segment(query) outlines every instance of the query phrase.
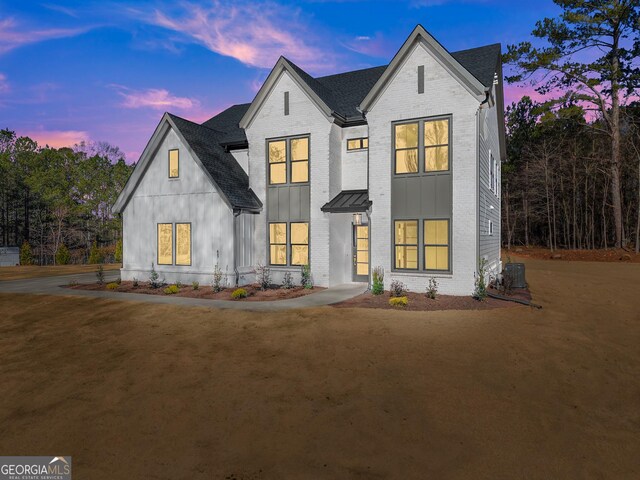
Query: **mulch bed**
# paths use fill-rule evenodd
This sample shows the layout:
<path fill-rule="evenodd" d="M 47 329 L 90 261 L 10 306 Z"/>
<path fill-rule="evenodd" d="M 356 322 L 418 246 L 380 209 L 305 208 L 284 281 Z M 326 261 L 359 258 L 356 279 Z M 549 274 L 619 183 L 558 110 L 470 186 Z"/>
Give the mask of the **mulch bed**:
<path fill-rule="evenodd" d="M 469 296 L 460 296 L 438 295 L 436 299 L 430 299 L 423 293 L 417 293 L 411 292 L 407 293 L 408 303 L 407 307 L 396 307 L 389 305 L 390 295 L 388 291 L 381 295 L 374 295 L 369 292 L 365 293 L 351 299 L 332 305 L 333 307 L 342 308 L 376 308 L 396 310 L 419 311 L 464 310 L 483 310 L 501 308 L 523 306 L 516 303 L 496 299 L 488 297 L 483 301 L 479 301 Z M 524 289 L 514 289 L 508 297 L 527 300 L 531 299 L 530 293 Z M 491 292 L 504 295 L 494 290 L 490 290 Z"/>
<path fill-rule="evenodd" d="M 123 281 L 116 290 L 108 290 L 106 284 L 101 285 L 97 283 L 72 285 L 67 288 L 82 290 L 103 291 L 113 291 L 127 293 L 136 293 L 166 296 L 173 296 L 205 299 L 232 300 L 231 295 L 236 288 L 227 288 L 219 292 L 214 292 L 211 286 L 201 286 L 195 291 L 191 285 L 185 285 L 181 287 L 179 292 L 175 294 L 167 294 L 163 292 L 166 286 L 155 289 L 150 287 L 148 283 L 144 282 L 140 282 L 137 287 L 133 286 L 133 282 L 127 281 Z M 322 287 L 315 287 L 308 289 L 298 286 L 291 289 L 282 289 L 276 286 L 263 292 L 257 284 L 253 284 L 240 287 L 247 291 L 248 297 L 236 301 L 274 301 L 300 297 L 324 290 Z"/>

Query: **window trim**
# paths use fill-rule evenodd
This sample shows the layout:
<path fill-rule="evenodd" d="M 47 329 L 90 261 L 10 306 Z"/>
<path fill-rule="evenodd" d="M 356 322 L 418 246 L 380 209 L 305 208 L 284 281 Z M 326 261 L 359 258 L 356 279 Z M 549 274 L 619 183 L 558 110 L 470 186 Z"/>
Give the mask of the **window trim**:
<path fill-rule="evenodd" d="M 180 155 L 179 153 L 180 149 L 176 148 L 172 149 L 169 149 L 168 152 L 167 162 L 168 170 L 168 178 L 172 180 L 179 179 L 180 177 Z M 177 165 L 178 175 L 174 176 L 171 175 L 171 152 L 172 152 L 174 151 L 178 152 Z"/>
<path fill-rule="evenodd" d="M 451 250 L 451 219 L 444 217 L 435 217 L 433 218 L 424 218 L 422 221 L 423 227 L 422 237 L 423 259 L 423 271 L 430 273 L 447 273 L 451 272 L 451 263 L 452 259 Z M 447 221 L 448 239 L 448 244 L 426 244 L 426 221 Z M 448 250 L 448 269 L 427 269 L 426 247 L 443 247 L 446 246 Z"/>
<path fill-rule="evenodd" d="M 391 157 L 391 169 L 393 177 L 422 176 L 427 176 L 448 174 L 452 174 L 453 152 L 453 113 L 399 120 L 391 123 L 391 136 L 392 140 Z M 435 148 L 439 146 L 448 146 L 448 170 L 426 171 L 426 147 L 424 143 L 424 123 L 437 120 L 448 120 L 449 132 L 449 145 L 434 145 L 427 148 Z M 397 125 L 411 124 L 418 123 L 418 143 L 417 147 L 396 149 L 395 129 Z M 416 172 L 396 173 L 396 152 L 399 150 L 410 150 L 418 148 L 418 168 Z"/>
<path fill-rule="evenodd" d="M 177 266 L 192 266 L 193 261 L 192 260 L 193 251 L 192 247 L 193 241 L 193 233 L 192 222 L 174 222 L 175 235 L 174 233 L 175 240 L 175 244 L 174 265 Z M 181 263 L 177 263 L 177 241 L 178 225 L 189 225 L 189 259 L 190 263 L 186 264 Z"/>
<path fill-rule="evenodd" d="M 353 138 L 347 138 L 346 148 L 347 152 L 355 152 L 359 151 L 368 150 L 368 138 L 370 137 L 355 137 Z M 360 147 L 354 148 L 349 148 L 349 142 L 352 141 L 356 141 L 354 140 L 359 140 Z M 367 145 L 365 148 L 364 144 L 364 140 L 367 140 Z"/>
<path fill-rule="evenodd" d="M 173 223 L 163 222 L 157 222 L 156 235 L 156 265 L 160 266 L 161 265 L 165 266 L 174 264 L 174 230 Z M 171 263 L 160 263 L 159 253 L 160 251 L 159 245 L 160 235 L 160 225 L 171 225 L 171 231 L 172 235 L 171 240 Z"/>
<path fill-rule="evenodd" d="M 287 247 L 289 251 L 288 260 L 288 266 L 295 267 L 300 267 L 304 264 L 293 264 L 293 246 L 307 246 L 307 264 L 310 264 L 310 221 L 293 221 L 288 223 L 288 227 L 289 233 L 287 240 Z M 294 244 L 292 241 L 292 228 L 291 228 L 293 224 L 307 224 L 307 244 L 302 244 L 298 243 Z"/>
<path fill-rule="evenodd" d="M 268 238 L 268 262 L 269 266 L 279 267 L 283 267 L 288 266 L 288 253 L 289 229 L 288 222 L 277 221 L 273 222 L 268 222 L 267 236 Z M 275 224 L 285 224 L 285 243 L 271 243 L 271 225 Z M 285 245 L 285 264 L 277 263 L 272 263 L 271 248 L 274 245 L 278 246 Z"/>
<path fill-rule="evenodd" d="M 419 272 L 420 270 L 419 252 L 420 240 L 420 220 L 416 218 L 401 218 L 397 219 L 393 219 L 392 227 L 393 231 L 393 271 L 406 272 L 406 271 L 413 272 Z M 416 244 L 402 244 L 396 243 L 396 222 L 416 222 L 417 236 L 416 240 Z M 417 255 L 416 262 L 416 268 L 401 268 L 397 267 L 397 250 L 396 250 L 398 246 L 404 247 L 411 246 L 415 246 Z"/>
<path fill-rule="evenodd" d="M 311 137 L 310 133 L 301 134 L 281 137 L 265 138 L 266 185 L 267 188 L 274 187 L 279 187 L 297 185 L 306 185 L 311 183 Z M 284 183 L 271 183 L 271 173 L 269 157 L 269 144 L 272 142 L 285 141 L 285 162 L 274 162 L 276 164 L 285 163 L 286 178 Z M 301 160 L 291 161 L 291 140 L 300 139 L 302 138 L 307 138 L 308 152 L 308 158 L 305 160 Z M 292 163 L 306 162 L 307 162 L 307 181 L 301 182 L 291 182 Z M 274 222 L 278 223 L 282 222 Z"/>

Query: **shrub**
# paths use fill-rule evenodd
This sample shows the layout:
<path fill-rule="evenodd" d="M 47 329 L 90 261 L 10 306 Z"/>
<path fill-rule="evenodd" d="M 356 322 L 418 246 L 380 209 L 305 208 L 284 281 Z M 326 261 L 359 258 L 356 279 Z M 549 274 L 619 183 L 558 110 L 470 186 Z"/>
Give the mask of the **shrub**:
<path fill-rule="evenodd" d="M 271 284 L 271 272 L 269 268 L 259 263 L 256 269 L 257 282 L 259 285 L 261 290 L 266 290 L 270 288 Z"/>
<path fill-rule="evenodd" d="M 301 285 L 306 289 L 312 289 L 313 287 L 313 281 L 312 281 L 310 265 L 306 264 L 301 267 Z"/>
<path fill-rule="evenodd" d="M 248 295 L 246 290 L 242 288 L 237 288 L 239 289 L 234 290 L 231 296 L 232 300 L 237 300 L 242 298 L 246 298 Z"/>
<path fill-rule="evenodd" d="M 487 298 L 486 279 L 486 269 L 487 261 L 484 257 L 479 260 L 478 271 L 475 275 L 475 286 L 474 291 L 472 297 L 479 301 L 483 301 Z"/>
<path fill-rule="evenodd" d="M 223 290 L 225 286 L 224 275 L 218 264 L 216 264 L 214 268 L 213 278 L 213 282 L 212 287 L 214 292 L 219 292 Z"/>
<path fill-rule="evenodd" d="M 99 264 L 96 271 L 96 276 L 97 280 L 100 285 L 104 284 L 104 269 L 102 265 L 103 264 Z"/>
<path fill-rule="evenodd" d="M 294 288 L 293 278 L 291 272 L 288 271 L 284 273 L 283 281 L 281 287 L 283 289 L 290 289 Z"/>
<path fill-rule="evenodd" d="M 429 280 L 428 286 L 426 292 L 427 297 L 431 299 L 436 299 L 438 290 L 438 285 L 437 280 L 433 277 L 432 276 Z"/>
<path fill-rule="evenodd" d="M 135 276 L 132 281 L 132 285 L 137 288 L 139 285 L 139 281 Z"/>
<path fill-rule="evenodd" d="M 120 285 L 116 282 L 112 282 L 108 284 L 107 285 L 107 289 L 112 290 L 117 290 L 119 286 Z"/>
<path fill-rule="evenodd" d="M 390 286 L 390 292 L 392 297 L 402 297 L 406 296 L 407 291 L 407 287 L 406 286 L 403 282 L 397 280 L 393 280 Z"/>
<path fill-rule="evenodd" d="M 114 259 L 116 263 L 122 263 L 123 255 L 123 241 L 121 237 L 117 242 L 115 248 Z"/>
<path fill-rule="evenodd" d="M 372 295 L 380 295 L 384 293 L 384 270 L 382 266 L 378 266 L 373 269 L 372 274 L 373 278 L 372 287 Z"/>
<path fill-rule="evenodd" d="M 389 299 L 389 305 L 396 307 L 405 308 L 408 304 L 408 299 L 405 295 L 401 297 L 393 297 Z"/>
<path fill-rule="evenodd" d="M 58 248 L 56 252 L 55 257 L 56 264 L 61 265 L 65 265 L 70 263 L 71 256 L 69 251 L 67 247 L 63 244 L 61 244 Z"/>
<path fill-rule="evenodd" d="M 154 289 L 160 288 L 163 285 L 164 281 L 160 279 L 159 275 L 156 271 L 154 267 L 154 264 L 152 262 L 152 267 L 149 278 L 149 285 Z"/>
<path fill-rule="evenodd" d="M 73 287 L 78 285 L 79 284 L 78 281 L 74 280 L 71 280 L 68 284 L 69 287 Z"/>
<path fill-rule="evenodd" d="M 179 280 L 177 281 L 176 281 L 175 285 L 176 285 L 178 289 L 180 289 L 184 286 Z"/>
<path fill-rule="evenodd" d="M 199 288 L 199 282 L 195 281 L 193 281 L 192 284 L 192 289 L 194 290 L 198 290 Z"/>
<path fill-rule="evenodd" d="M 89 264 L 102 264 L 104 261 L 104 257 L 102 253 L 98 247 L 96 241 L 94 241 L 91 247 L 89 256 L 88 261 Z"/>
<path fill-rule="evenodd" d="M 164 293 L 167 294 L 172 295 L 170 294 L 175 294 L 179 293 L 179 287 L 176 285 L 171 285 L 164 289 Z"/>
<path fill-rule="evenodd" d="M 28 241 L 24 241 L 20 249 L 20 265 L 33 265 L 33 256 L 31 247 Z"/>

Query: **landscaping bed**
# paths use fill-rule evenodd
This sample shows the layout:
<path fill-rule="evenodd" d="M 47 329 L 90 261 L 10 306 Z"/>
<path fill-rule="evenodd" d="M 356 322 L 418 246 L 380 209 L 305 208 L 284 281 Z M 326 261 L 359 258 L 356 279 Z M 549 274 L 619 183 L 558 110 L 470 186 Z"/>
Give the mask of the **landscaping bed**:
<path fill-rule="evenodd" d="M 104 291 L 113 291 L 125 293 L 134 293 L 167 296 L 173 296 L 205 299 L 228 300 L 232 300 L 232 294 L 237 288 L 226 288 L 216 293 L 211 286 L 200 286 L 195 290 L 192 285 L 183 285 L 178 288 L 178 293 L 170 294 L 165 293 L 165 289 L 168 285 L 158 288 L 153 288 L 146 282 L 140 282 L 135 287 L 131 281 L 123 281 L 117 287 L 112 289 L 108 288 L 106 283 L 102 285 L 98 283 L 71 285 L 67 288 L 81 290 Z M 261 290 L 259 285 L 253 284 L 240 287 L 246 291 L 248 297 L 239 299 L 236 301 L 274 301 L 295 298 L 318 292 L 325 289 L 321 287 L 306 288 L 298 286 L 288 289 L 283 289 L 278 286 L 274 286 L 266 290 Z"/>

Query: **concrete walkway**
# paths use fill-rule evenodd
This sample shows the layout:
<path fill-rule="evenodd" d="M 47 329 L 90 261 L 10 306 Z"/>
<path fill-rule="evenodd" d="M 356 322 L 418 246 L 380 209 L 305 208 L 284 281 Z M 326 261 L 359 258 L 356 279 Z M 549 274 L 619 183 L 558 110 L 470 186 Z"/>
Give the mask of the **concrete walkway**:
<path fill-rule="evenodd" d="M 335 286 L 319 292 L 296 298 L 276 301 L 235 301 L 189 298 L 169 295 L 165 296 L 105 291 L 91 291 L 66 288 L 71 282 L 84 283 L 91 283 L 96 281 L 95 272 L 61 276 L 55 276 L 0 282 L 1 293 L 20 293 L 58 295 L 68 295 L 112 299 L 120 301 L 131 301 L 191 306 L 199 306 L 230 309 L 258 311 L 272 311 L 313 307 L 333 304 L 352 298 L 365 292 L 368 285 L 361 283 L 354 283 Z M 115 281 L 119 276 L 118 271 L 105 272 L 105 282 Z"/>

